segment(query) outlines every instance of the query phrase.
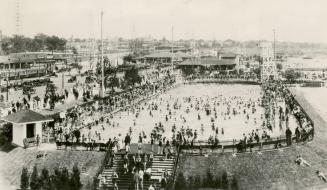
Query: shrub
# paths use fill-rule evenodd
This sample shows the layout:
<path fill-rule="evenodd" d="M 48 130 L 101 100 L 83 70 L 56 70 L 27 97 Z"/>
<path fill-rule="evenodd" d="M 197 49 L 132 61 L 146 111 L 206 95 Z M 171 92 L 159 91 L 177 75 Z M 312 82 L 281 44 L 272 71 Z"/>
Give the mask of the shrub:
<path fill-rule="evenodd" d="M 40 188 L 40 183 L 38 175 L 38 173 L 36 165 L 33 167 L 33 171 L 31 176 L 30 185 L 31 190 L 39 190 Z"/>
<path fill-rule="evenodd" d="M 194 180 L 193 176 L 189 176 L 188 181 L 188 189 L 193 190 L 194 188 Z"/>
<path fill-rule="evenodd" d="M 221 186 L 221 180 L 220 176 L 217 176 L 214 182 L 214 184 L 216 188 L 220 188 Z"/>
<path fill-rule="evenodd" d="M 27 190 L 29 187 L 29 181 L 28 170 L 25 166 L 22 170 L 21 178 L 21 182 L 20 187 L 22 190 Z"/>
<path fill-rule="evenodd" d="M 179 173 L 176 180 L 175 189 L 178 190 L 183 190 L 187 188 L 186 185 L 186 181 L 184 177 L 183 173 Z"/>
<path fill-rule="evenodd" d="M 238 182 L 237 178 L 236 178 L 234 174 L 232 180 L 231 185 L 231 189 L 234 190 L 238 190 L 239 189 Z"/>
<path fill-rule="evenodd" d="M 214 187 L 215 186 L 214 183 L 213 176 L 208 168 L 206 175 L 206 177 L 204 187 Z"/>
<path fill-rule="evenodd" d="M 52 186 L 51 180 L 49 174 L 49 172 L 47 168 L 43 168 L 41 172 L 41 175 L 39 179 L 40 185 L 42 190 L 51 190 L 53 189 Z"/>
<path fill-rule="evenodd" d="M 82 184 L 80 180 L 80 172 L 78 168 L 77 163 L 75 163 L 74 167 L 73 165 L 73 170 L 70 180 L 70 186 L 71 190 L 77 190 L 81 189 L 82 185 Z"/>
<path fill-rule="evenodd" d="M 194 189 L 199 189 L 201 186 L 202 188 L 201 177 L 198 175 L 197 174 L 194 180 L 194 187 L 193 185 Z"/>
<path fill-rule="evenodd" d="M 226 189 L 228 188 L 228 183 L 227 172 L 225 171 L 223 171 L 221 178 L 221 188 Z"/>

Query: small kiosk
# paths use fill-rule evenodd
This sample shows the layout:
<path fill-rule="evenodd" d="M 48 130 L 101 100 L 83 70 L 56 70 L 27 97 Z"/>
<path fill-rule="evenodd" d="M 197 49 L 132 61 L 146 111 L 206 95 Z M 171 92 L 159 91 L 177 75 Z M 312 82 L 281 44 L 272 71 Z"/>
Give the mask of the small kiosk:
<path fill-rule="evenodd" d="M 22 110 L 20 111 L 6 116 L 1 120 L 12 124 L 12 132 L 13 138 L 12 143 L 16 144 L 17 145 L 26 147 L 27 142 L 28 143 L 35 143 L 37 135 L 40 137 L 40 144 L 42 141 L 42 123 L 52 121 L 54 120 L 50 117 L 44 116 L 36 112 L 29 110 Z"/>

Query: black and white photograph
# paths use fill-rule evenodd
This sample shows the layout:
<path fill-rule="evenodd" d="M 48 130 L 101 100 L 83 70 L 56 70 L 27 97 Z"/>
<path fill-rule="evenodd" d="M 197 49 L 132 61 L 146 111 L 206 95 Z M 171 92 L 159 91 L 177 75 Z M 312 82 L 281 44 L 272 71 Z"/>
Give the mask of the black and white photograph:
<path fill-rule="evenodd" d="M 327 190 L 327 1 L 323 0 L 0 0 L 0 190 Z"/>

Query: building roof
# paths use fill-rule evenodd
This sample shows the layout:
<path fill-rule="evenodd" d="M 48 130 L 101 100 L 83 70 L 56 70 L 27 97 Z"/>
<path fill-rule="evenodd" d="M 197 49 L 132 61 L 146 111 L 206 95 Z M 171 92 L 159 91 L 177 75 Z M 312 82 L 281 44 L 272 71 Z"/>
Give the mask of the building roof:
<path fill-rule="evenodd" d="M 305 67 L 303 68 L 294 68 L 294 70 L 301 71 L 327 71 L 327 68 L 317 67 Z"/>
<path fill-rule="evenodd" d="M 208 58 L 203 58 L 192 60 L 187 60 L 177 64 L 180 65 L 219 65 L 217 66 L 224 65 L 236 65 L 236 62 L 235 64 L 234 60 L 225 59 L 221 59 L 214 57 L 210 57 Z"/>
<path fill-rule="evenodd" d="M 7 122 L 14 123 L 32 123 L 37 122 L 52 121 L 53 119 L 49 117 L 45 116 L 42 115 L 36 112 L 29 110 L 22 110 L 17 112 L 6 116 L 7 117 L 2 118 L 2 120 Z"/>
<path fill-rule="evenodd" d="M 6 62 L 10 59 L 9 58 L 8 56 L 0 56 L 0 63 Z"/>
<path fill-rule="evenodd" d="M 235 53 L 229 52 L 221 52 L 219 53 L 222 58 L 236 58 L 237 55 Z"/>
<path fill-rule="evenodd" d="M 190 54 L 181 52 L 177 52 L 172 55 L 172 53 L 170 52 L 164 51 L 166 52 L 158 52 L 147 55 L 141 58 L 172 58 L 170 57 L 174 56 L 174 58 L 187 58 L 194 57 Z"/>

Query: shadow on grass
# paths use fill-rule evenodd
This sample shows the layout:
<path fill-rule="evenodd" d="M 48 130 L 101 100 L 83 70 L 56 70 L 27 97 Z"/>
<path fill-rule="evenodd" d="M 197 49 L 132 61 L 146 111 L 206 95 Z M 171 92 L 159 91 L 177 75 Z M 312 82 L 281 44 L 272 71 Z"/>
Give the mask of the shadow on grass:
<path fill-rule="evenodd" d="M 8 153 L 9 152 L 18 147 L 19 146 L 14 145 L 10 143 L 6 144 L 0 146 L 0 151 Z"/>

